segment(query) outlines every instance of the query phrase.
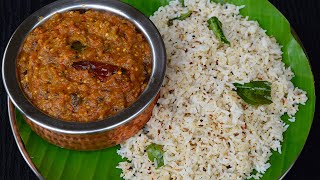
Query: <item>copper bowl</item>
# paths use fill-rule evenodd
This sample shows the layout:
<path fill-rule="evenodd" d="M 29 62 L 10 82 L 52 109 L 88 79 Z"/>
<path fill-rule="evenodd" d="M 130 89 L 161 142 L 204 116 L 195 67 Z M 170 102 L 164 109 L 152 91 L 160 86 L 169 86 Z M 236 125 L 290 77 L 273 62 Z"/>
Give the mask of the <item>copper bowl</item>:
<path fill-rule="evenodd" d="M 64 148 L 76 150 L 96 150 L 114 146 L 120 143 L 129 138 L 135 134 L 147 123 L 150 118 L 152 114 L 152 110 L 158 98 L 158 95 L 149 106 L 140 114 L 135 118 L 126 123 L 115 128 L 111 130 L 106 131 L 99 133 L 80 135 L 82 134 L 73 134 L 59 133 L 45 128 L 41 126 L 34 123 L 25 116 L 24 115 L 24 119 L 34 132 L 40 136 L 44 139 L 51 143 Z"/>
<path fill-rule="evenodd" d="M 95 150 L 113 146 L 122 142 L 132 136 L 140 130 L 151 117 L 152 110 L 157 100 L 159 91 L 164 78 L 166 66 L 166 55 L 164 43 L 159 32 L 152 22 L 138 10 L 126 4 L 116 0 L 111 0 L 107 1 L 101 0 L 77 0 L 73 1 L 65 0 L 58 0 L 40 9 L 27 18 L 17 29 L 12 36 L 7 46 L 3 57 L 2 72 L 4 84 L 9 97 L 17 109 L 22 112 L 26 121 L 37 134 L 51 143 L 64 148 L 79 150 Z M 49 18 L 54 14 L 74 10 L 87 10 L 89 9 L 111 12 L 129 20 L 142 32 L 151 47 L 152 57 L 152 72 L 147 87 L 137 100 L 129 107 L 121 111 L 117 114 L 99 121 L 85 123 L 77 122 L 68 122 L 47 115 L 34 106 L 26 97 L 20 87 L 16 69 L 16 60 L 25 38 L 29 32 Z"/>

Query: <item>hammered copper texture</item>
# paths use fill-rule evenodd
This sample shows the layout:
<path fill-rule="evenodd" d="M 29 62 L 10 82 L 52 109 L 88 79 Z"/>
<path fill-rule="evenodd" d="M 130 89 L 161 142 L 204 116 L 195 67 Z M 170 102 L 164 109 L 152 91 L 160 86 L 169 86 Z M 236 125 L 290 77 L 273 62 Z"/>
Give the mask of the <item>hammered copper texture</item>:
<path fill-rule="evenodd" d="M 147 123 L 151 116 L 153 108 L 159 97 L 159 94 L 153 101 L 146 109 L 146 110 L 137 117 L 125 124 L 111 130 L 100 133 L 94 134 L 77 135 L 57 133 L 57 132 L 46 129 L 34 123 L 24 116 L 24 118 L 34 132 L 47 141 L 53 144 L 63 148 L 75 150 L 97 150 L 105 148 L 114 146 L 121 143 L 135 134 Z"/>

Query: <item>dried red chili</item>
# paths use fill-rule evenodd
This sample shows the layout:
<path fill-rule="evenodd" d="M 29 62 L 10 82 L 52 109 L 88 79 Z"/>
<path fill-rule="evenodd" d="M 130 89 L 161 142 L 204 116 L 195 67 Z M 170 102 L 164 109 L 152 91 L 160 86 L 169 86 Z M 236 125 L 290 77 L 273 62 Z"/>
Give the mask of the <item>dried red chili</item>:
<path fill-rule="evenodd" d="M 93 61 L 77 61 L 79 62 L 74 62 L 72 65 L 72 67 L 78 70 L 88 70 L 88 72 L 94 74 L 99 80 L 103 81 L 108 77 L 114 74 L 119 73 L 121 74 L 126 72 L 127 71 L 123 68 L 116 66 L 99 62 Z"/>

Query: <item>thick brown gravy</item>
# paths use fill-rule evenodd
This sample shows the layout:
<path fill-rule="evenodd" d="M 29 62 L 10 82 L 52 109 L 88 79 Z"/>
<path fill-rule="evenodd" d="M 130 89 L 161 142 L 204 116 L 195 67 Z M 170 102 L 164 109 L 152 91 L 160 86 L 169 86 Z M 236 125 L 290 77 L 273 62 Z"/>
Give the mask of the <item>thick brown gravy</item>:
<path fill-rule="evenodd" d="M 27 36 L 17 61 L 18 77 L 20 78 L 21 86 L 27 96 L 34 105 L 46 113 L 54 117 L 69 121 L 77 121 L 84 122 L 100 120 L 108 116 L 113 115 L 129 106 L 135 101 L 145 88 L 148 82 L 152 67 L 150 47 L 142 34 L 136 30 L 136 28 L 130 21 L 110 13 L 90 10 L 83 13 L 76 11 L 72 11 L 56 14 L 34 30 Z"/>

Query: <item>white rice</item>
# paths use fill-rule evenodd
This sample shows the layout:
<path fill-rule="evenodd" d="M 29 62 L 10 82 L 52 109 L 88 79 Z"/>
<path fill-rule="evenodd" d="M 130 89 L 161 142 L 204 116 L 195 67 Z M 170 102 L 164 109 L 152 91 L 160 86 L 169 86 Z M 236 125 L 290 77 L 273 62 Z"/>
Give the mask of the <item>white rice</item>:
<path fill-rule="evenodd" d="M 271 166 L 268 162 L 273 150 L 281 153 L 282 133 L 289 127 L 279 118 L 286 113 L 290 116 L 290 122 L 295 120 L 294 116 L 298 109 L 298 104 L 304 104 L 307 100 L 306 93 L 295 87 L 290 80 L 294 75 L 290 68 L 286 68 L 282 60 L 281 48 L 274 38 L 269 37 L 256 21 L 250 21 L 238 14 L 241 7 L 229 4 L 223 5 L 211 3 L 207 0 L 185 0 L 186 7 L 182 7 L 181 3 L 177 0 L 170 2 L 169 6 L 161 7 L 151 18 L 159 30 L 165 43 L 168 57 L 166 77 L 161 92 L 161 96 L 156 107 L 154 108 L 152 117 L 143 130 L 122 144 L 118 154 L 128 159 L 128 162 L 121 162 L 118 167 L 122 169 L 122 178 L 127 179 L 232 179 L 260 178 L 265 171 Z M 256 80 L 264 80 L 272 83 L 272 104 L 255 107 L 247 104 L 233 91 L 235 82 L 242 83 Z M 164 145 L 164 166 L 156 169 L 153 163 L 149 160 L 145 151 L 147 146 L 152 143 Z M 207 27 L 207 20 L 214 15 L 222 22 L 224 34 L 231 43 L 231 46 L 221 44 Z M 168 20 L 188 11 L 193 10 L 192 16 L 183 21 L 175 20 L 172 26 L 167 25 Z M 257 174 L 250 174 L 256 169 Z"/>

